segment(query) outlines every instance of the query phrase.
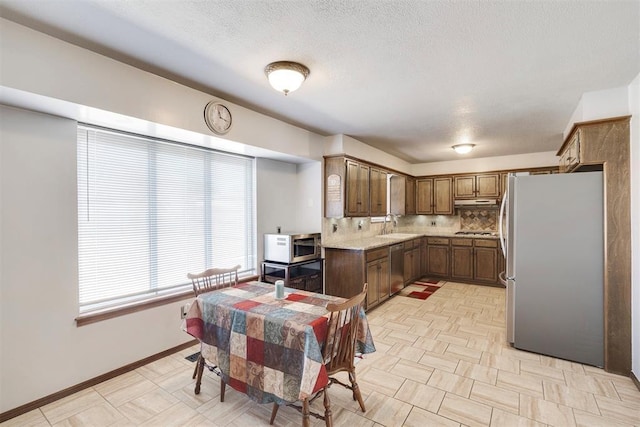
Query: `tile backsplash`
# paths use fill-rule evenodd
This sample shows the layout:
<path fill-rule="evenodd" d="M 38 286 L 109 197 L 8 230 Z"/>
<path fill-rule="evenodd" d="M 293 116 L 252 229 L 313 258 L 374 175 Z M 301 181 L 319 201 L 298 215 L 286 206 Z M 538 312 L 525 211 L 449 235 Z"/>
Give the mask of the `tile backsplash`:
<path fill-rule="evenodd" d="M 412 215 L 397 217 L 395 224 L 388 220 L 387 227 L 387 232 L 410 233 L 425 233 L 429 232 L 448 233 L 453 233 L 460 230 L 465 231 L 497 231 L 498 209 L 476 208 L 456 209 L 456 215 Z M 367 217 L 361 218 L 347 218 L 335 219 L 323 218 L 322 231 L 323 243 L 332 243 L 349 239 L 370 237 L 382 234 L 384 222 L 371 222 L 371 218 Z"/>
<path fill-rule="evenodd" d="M 498 215 L 498 209 L 466 208 L 458 210 L 460 221 L 460 229 L 464 231 L 497 231 Z"/>

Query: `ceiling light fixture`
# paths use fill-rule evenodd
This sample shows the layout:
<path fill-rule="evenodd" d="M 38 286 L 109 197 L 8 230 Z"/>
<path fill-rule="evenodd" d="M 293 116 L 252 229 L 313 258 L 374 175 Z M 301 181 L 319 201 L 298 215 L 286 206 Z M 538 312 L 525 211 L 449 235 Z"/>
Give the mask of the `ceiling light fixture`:
<path fill-rule="evenodd" d="M 465 143 L 467 144 L 460 144 L 452 146 L 452 150 L 453 149 L 459 154 L 465 154 L 470 152 L 475 146 L 475 144 L 471 144 Z"/>
<path fill-rule="evenodd" d="M 308 76 L 310 72 L 306 66 L 295 62 L 287 61 L 280 61 L 271 63 L 265 67 L 265 73 L 272 87 L 277 90 L 283 92 L 285 96 L 299 88 L 304 81 Z"/>

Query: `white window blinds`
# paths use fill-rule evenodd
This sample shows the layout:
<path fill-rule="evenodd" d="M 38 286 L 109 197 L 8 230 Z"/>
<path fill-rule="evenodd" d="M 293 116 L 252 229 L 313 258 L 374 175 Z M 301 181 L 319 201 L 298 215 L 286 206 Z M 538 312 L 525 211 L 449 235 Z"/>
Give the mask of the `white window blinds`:
<path fill-rule="evenodd" d="M 211 267 L 229 267 L 239 264 L 244 275 L 254 274 L 256 262 L 255 256 L 254 159 L 92 127 L 80 126 L 78 130 L 78 192 L 79 300 L 81 313 L 125 304 L 191 288 L 186 275 L 190 272 L 199 272 Z"/>

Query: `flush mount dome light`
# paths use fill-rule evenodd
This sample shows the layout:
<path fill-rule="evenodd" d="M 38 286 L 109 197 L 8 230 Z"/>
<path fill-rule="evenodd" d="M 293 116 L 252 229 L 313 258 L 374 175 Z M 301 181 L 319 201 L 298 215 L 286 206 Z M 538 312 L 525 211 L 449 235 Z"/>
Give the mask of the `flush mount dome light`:
<path fill-rule="evenodd" d="M 265 67 L 265 73 L 270 83 L 273 88 L 284 93 L 285 95 L 298 89 L 310 73 L 309 69 L 305 66 L 296 62 L 286 61 L 279 61 L 271 63 Z"/>
<path fill-rule="evenodd" d="M 458 144 L 451 147 L 459 154 L 465 154 L 470 152 L 475 146 L 475 144 Z"/>

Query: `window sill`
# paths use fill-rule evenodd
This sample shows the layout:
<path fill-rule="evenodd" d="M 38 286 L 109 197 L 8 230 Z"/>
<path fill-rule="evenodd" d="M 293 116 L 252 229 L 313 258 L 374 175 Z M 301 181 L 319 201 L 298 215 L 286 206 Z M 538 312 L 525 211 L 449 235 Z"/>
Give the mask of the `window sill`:
<path fill-rule="evenodd" d="M 75 320 L 77 328 L 79 327 L 106 320 L 134 313 L 183 300 L 193 298 L 193 291 L 187 291 L 179 293 L 147 300 L 124 306 L 79 315 Z M 240 284 L 260 279 L 258 275 L 247 277 L 239 280 Z"/>

